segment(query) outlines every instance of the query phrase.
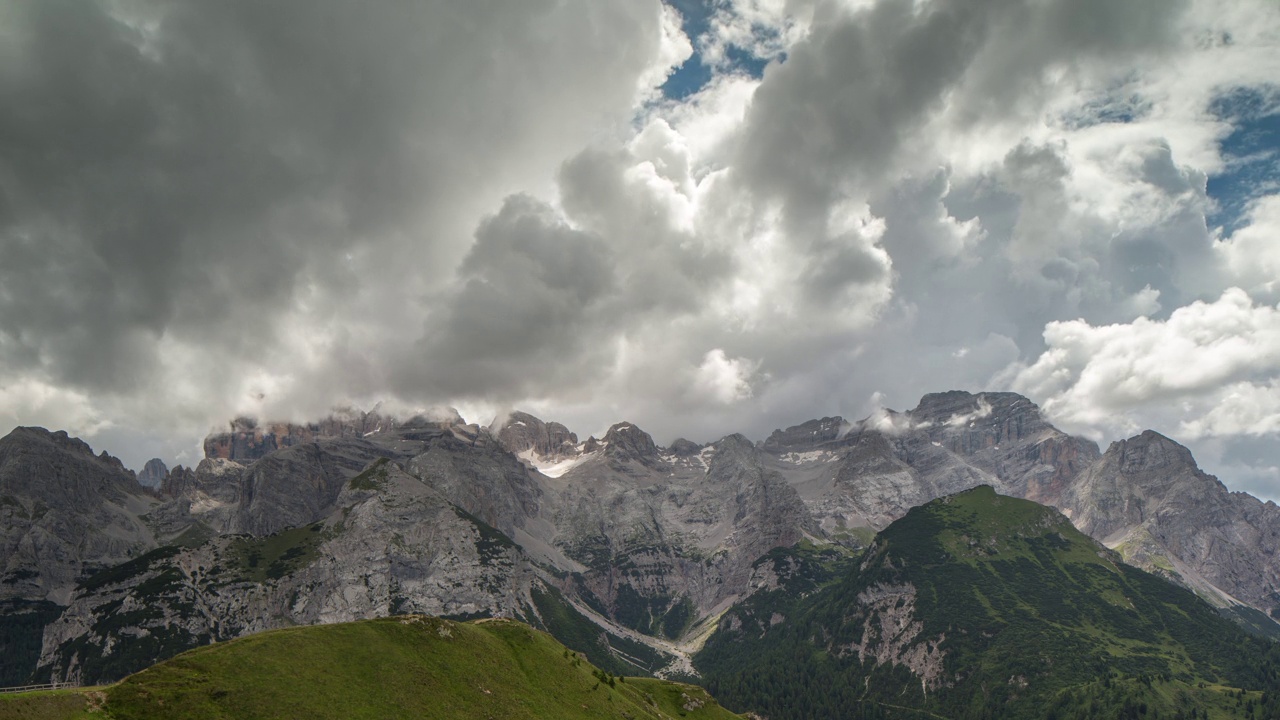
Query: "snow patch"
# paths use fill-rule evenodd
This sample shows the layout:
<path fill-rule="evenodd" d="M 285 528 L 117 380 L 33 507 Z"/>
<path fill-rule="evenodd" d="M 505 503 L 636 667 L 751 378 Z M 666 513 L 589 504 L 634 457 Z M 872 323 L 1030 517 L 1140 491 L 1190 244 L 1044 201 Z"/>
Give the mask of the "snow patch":
<path fill-rule="evenodd" d="M 547 477 L 558 478 L 596 453 L 592 453 L 556 460 L 548 460 L 536 454 L 533 449 L 529 448 L 519 453 L 517 457 L 532 466 L 539 472 Z"/>
<path fill-rule="evenodd" d="M 803 452 L 790 452 L 780 456 L 782 461 L 794 464 L 802 464 L 817 461 L 827 460 L 831 458 L 833 454 L 831 451 L 818 450 Z"/>
<path fill-rule="evenodd" d="M 709 445 L 702 449 L 696 457 L 703 467 L 704 471 L 709 471 L 709 458 L 716 450 L 715 445 Z"/>

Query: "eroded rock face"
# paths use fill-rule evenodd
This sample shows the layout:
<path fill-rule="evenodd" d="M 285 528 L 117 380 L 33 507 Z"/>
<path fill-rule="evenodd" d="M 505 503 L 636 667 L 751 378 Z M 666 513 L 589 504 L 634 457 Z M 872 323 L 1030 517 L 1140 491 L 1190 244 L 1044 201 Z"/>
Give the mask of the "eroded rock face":
<path fill-rule="evenodd" d="M 1080 529 L 1121 552 L 1125 559 L 1149 570 L 1182 578 L 1185 583 L 1211 597 L 1223 593 L 1268 612 L 1280 608 L 1280 511 L 1274 503 L 1264 503 L 1244 493 L 1232 493 L 1215 478 L 1200 471 L 1187 448 L 1151 430 L 1111 445 L 1101 459 L 1086 471 L 1065 494 L 1060 504 Z M 1231 598 L 1219 598 L 1220 605 L 1229 603 Z"/>
<path fill-rule="evenodd" d="M 163 461 L 158 458 L 154 458 L 146 462 L 143 468 L 137 475 L 137 480 L 140 485 L 153 489 L 160 489 L 164 481 L 168 476 L 169 470 Z"/>
<path fill-rule="evenodd" d="M 86 443 L 63 432 L 50 432 L 42 428 L 18 428 L 0 440 L 0 599 L 50 600 L 64 606 L 77 579 L 89 572 L 126 561 L 155 547 L 155 538 L 142 517 L 159 503 L 159 499 L 143 489 L 117 459 L 104 453 L 96 457 Z"/>
<path fill-rule="evenodd" d="M 310 523 L 327 516 L 333 509 L 346 482 L 372 460 L 387 453 L 384 449 L 364 439 L 327 439 L 291 447 L 263 458 L 242 471 L 238 489 L 233 489 L 225 482 L 227 500 L 237 505 L 238 511 L 234 530 L 260 536 Z"/>
<path fill-rule="evenodd" d="M 577 454 L 578 437 L 559 422 L 545 422 L 527 413 L 517 411 L 512 414 L 498 432 L 497 438 L 502 447 L 517 456 L 529 450 L 541 457 L 550 458 Z"/>
<path fill-rule="evenodd" d="M 522 527 L 538 514 L 542 491 L 525 467 L 509 452 L 492 442 L 478 443 L 450 435 L 432 439 L 407 465 L 410 472 L 430 485 L 453 503 L 509 536 L 515 535 L 516 529 Z"/>
<path fill-rule="evenodd" d="M 1066 487 L 1101 455 L 1093 441 L 1066 435 L 1046 422 L 1037 406 L 1028 399 L 1015 393 L 970 393 L 954 391 L 924 396 L 917 408 L 908 413 L 913 429 L 925 431 L 931 443 L 936 443 L 997 479 L 1002 493 L 1053 505 L 1058 501 Z"/>
<path fill-rule="evenodd" d="M 749 440 L 739 435 L 729 436 L 693 455 L 659 450 L 648 435 L 630 423 L 612 427 L 601 449 L 565 474 L 549 492 L 545 506 L 555 533 L 553 543 L 580 566 L 573 589 L 616 622 L 649 634 L 676 637 L 722 602 L 748 594 L 753 561 L 772 547 L 791 544 L 817 528 L 794 489 L 762 463 L 760 453 Z"/>
<path fill-rule="evenodd" d="M 1034 403 L 1015 393 L 970 393 L 957 391 L 926 395 L 915 409 L 903 414 L 888 409 L 852 425 L 840 418 L 824 418 L 775 432 L 763 446 L 777 468 L 798 490 L 827 533 L 858 538 L 883 528 L 911 508 L 942 496 L 988 483 L 1008 494 L 1054 505 L 1066 487 L 1100 455 L 1092 442 L 1063 434 L 1047 423 Z"/>
<path fill-rule="evenodd" d="M 634 471 L 633 466 L 637 465 L 652 469 L 662 464 L 658 448 L 650 435 L 631 423 L 623 422 L 611 426 L 603 439 L 605 456 L 609 459 L 615 468 L 624 471 Z"/>
<path fill-rule="evenodd" d="M 105 582 L 91 581 L 81 586 L 72 604 L 46 632 L 40 665 L 61 681 L 102 681 L 137 669 L 124 652 L 172 654 L 192 646 L 274 628 L 303 624 L 332 623 L 399 613 L 509 617 L 528 612 L 536 571 L 515 544 L 460 512 L 438 492 L 391 461 L 377 461 L 341 487 L 330 516 L 265 540 L 224 535 L 197 547 L 160 552 L 118 572 Z M 122 627 L 119 618 L 136 618 Z"/>
<path fill-rule="evenodd" d="M 209 435 L 204 442 L 205 456 L 247 463 L 261 458 L 279 449 L 313 442 L 320 439 L 347 438 L 365 438 L 375 433 L 391 431 L 399 424 L 395 418 L 382 415 L 376 411 L 364 412 L 352 409 L 337 411 L 324 419 L 314 423 L 300 424 L 274 422 L 260 424 L 255 418 L 241 417 L 232 421 L 228 432 Z M 450 423 L 455 419 L 460 422 L 455 410 L 452 418 L 444 418 L 438 422 Z"/>
<path fill-rule="evenodd" d="M 863 629 L 858 640 L 847 645 L 831 648 L 836 655 L 855 654 L 861 662 L 871 658 L 876 666 L 888 664 L 903 666 L 920 679 L 922 688 L 927 692 L 939 689 L 945 685 L 944 662 L 946 653 L 940 647 L 947 637 L 944 633 L 932 638 L 923 637 L 924 624 L 916 617 L 916 588 L 910 583 L 891 585 L 879 583 L 859 592 L 852 612 Z"/>

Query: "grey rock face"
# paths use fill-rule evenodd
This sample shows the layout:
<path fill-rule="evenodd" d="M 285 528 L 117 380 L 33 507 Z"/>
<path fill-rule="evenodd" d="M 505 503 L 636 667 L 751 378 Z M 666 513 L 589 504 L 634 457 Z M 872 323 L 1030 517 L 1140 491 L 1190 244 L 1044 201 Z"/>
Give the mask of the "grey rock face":
<path fill-rule="evenodd" d="M 763 449 L 773 453 L 783 453 L 791 451 L 806 451 L 838 441 L 852 429 L 852 425 L 839 416 L 813 420 L 785 429 L 776 430 L 763 442 Z"/>
<path fill-rule="evenodd" d="M 1035 404 L 1023 396 L 1013 393 L 969 393 L 954 391 L 923 396 L 918 407 L 908 414 L 913 428 L 923 430 L 930 440 L 998 479 L 1002 493 L 1054 505 L 1068 485 L 1100 455 L 1097 446 L 1089 440 L 1066 435 L 1046 422 Z"/>
<path fill-rule="evenodd" d="M 81 585 L 72 605 L 46 632 L 40 665 L 62 681 L 98 681 L 135 670 L 122 655 L 130 644 L 165 656 L 205 642 L 232 638 L 257 631 L 300 624 L 330 623 L 409 612 L 442 615 L 513 617 L 527 613 L 538 574 L 515 544 L 458 510 L 437 491 L 391 462 L 378 461 L 339 489 L 334 512 L 322 520 L 264 539 L 225 535 L 197 547 L 158 552 L 113 574 L 105 581 L 93 579 Z M 137 620 L 123 628 L 117 618 L 132 616 Z"/>
<path fill-rule="evenodd" d="M 188 490 L 195 481 L 195 468 L 189 468 L 179 465 L 167 472 L 161 483 L 159 490 L 161 496 L 170 499 L 178 497 Z"/>
<path fill-rule="evenodd" d="M 162 492 L 174 499 L 152 515 L 165 521 L 164 529 L 169 535 L 181 532 L 185 525 L 198 522 L 218 533 L 239 532 L 240 503 L 243 489 L 242 476 L 246 467 L 233 461 L 217 458 L 205 458 L 194 470 L 176 466 L 162 488 Z"/>
<path fill-rule="evenodd" d="M 1146 569 L 1175 576 L 1217 604 L 1228 604 L 1234 599 L 1268 611 L 1280 611 L 1280 509 L 1273 503 L 1264 503 L 1244 493 L 1232 493 L 1215 478 L 1200 471 L 1187 448 L 1155 432 L 1150 431 L 1111 445 L 1101 459 L 1086 471 L 1062 497 L 1062 508 L 1080 529 L 1119 551 L 1126 560 Z"/>
<path fill-rule="evenodd" d="M 417 435 L 411 426 L 402 433 L 397 430 L 378 435 L 378 442 L 361 437 L 327 437 L 282 448 L 246 464 L 219 457 L 204 458 L 194 470 L 180 466 L 171 470 L 160 491 L 171 500 L 154 513 L 154 522 L 163 535 L 176 535 L 187 525 L 198 523 L 216 533 L 245 533 L 261 536 L 316 521 L 332 512 L 343 484 L 374 459 L 384 457 L 402 460 L 423 447 L 423 441 L 406 437 Z M 431 426 L 416 432 L 437 437 L 445 432 Z"/>
<path fill-rule="evenodd" d="M 238 488 L 223 480 L 220 484 L 226 503 L 236 503 L 239 509 L 234 530 L 259 536 L 272 534 L 284 529 L 310 523 L 327 516 L 332 511 L 346 482 L 372 460 L 387 454 L 385 449 L 363 439 L 326 439 L 290 447 L 266 456 L 242 471 Z"/>
<path fill-rule="evenodd" d="M 539 456 L 546 458 L 577 455 L 578 437 L 566 427 L 558 422 L 545 422 L 527 413 L 513 412 L 499 431 L 497 437 L 500 444 L 510 452 L 517 455 L 531 450 Z"/>
<path fill-rule="evenodd" d="M 639 465 L 648 468 L 653 468 L 662 464 L 658 448 L 649 434 L 630 423 L 624 422 L 611 426 L 603 439 L 605 455 L 611 462 L 615 469 L 626 471 L 631 470 L 633 465 Z"/>
<path fill-rule="evenodd" d="M 668 449 L 670 452 L 678 457 L 684 458 L 691 457 L 698 454 L 701 450 L 703 446 L 683 438 L 676 438 Z"/>
<path fill-rule="evenodd" d="M 759 451 L 743 436 L 730 436 L 692 455 L 660 452 L 646 433 L 628 423 L 612 427 L 601 448 L 548 486 L 547 512 L 555 534 L 552 542 L 581 567 L 574 587 L 592 606 L 620 624 L 649 634 L 677 637 L 713 609 L 747 593 L 752 561 L 772 547 L 791 544 L 817 528 L 794 489 L 763 463 Z"/>
<path fill-rule="evenodd" d="M 412 458 L 407 465 L 408 471 L 433 487 L 451 502 L 511 537 L 538 513 L 542 491 L 524 466 L 509 452 L 503 450 L 497 443 L 476 441 L 451 435 L 434 438 L 426 443 L 421 453 Z"/>
<path fill-rule="evenodd" d="M 0 441 L 0 559 L 0 599 L 50 600 L 64 606 L 77 579 L 88 572 L 125 561 L 155 547 L 155 538 L 141 517 L 160 503 L 158 499 L 144 490 L 118 460 L 104 453 L 96 457 L 87 444 L 62 432 L 50 432 L 41 428 L 18 428 Z"/>
<path fill-rule="evenodd" d="M 825 418 L 776 432 L 762 445 L 779 471 L 796 487 L 826 532 L 856 540 L 884 528 L 911 507 L 982 484 L 991 484 L 1003 493 L 1054 505 L 1063 491 L 1100 454 L 1092 442 L 1063 434 L 1045 422 L 1035 404 L 1015 393 L 971 393 L 956 391 L 926 395 L 916 408 L 905 414 L 887 410 L 852 425 L 840 418 Z"/>
<path fill-rule="evenodd" d="M 137 475 L 137 480 L 140 485 L 153 489 L 160 489 L 164 481 L 169 476 L 169 470 L 163 461 L 158 458 L 153 458 L 146 463 L 141 471 Z"/>
<path fill-rule="evenodd" d="M 279 449 L 313 442 L 322 439 L 347 438 L 360 438 L 394 429 L 399 424 L 395 418 L 382 415 L 376 411 L 364 412 L 353 409 L 343 409 L 318 422 L 301 425 L 289 423 L 271 423 L 261 424 L 254 418 L 243 417 L 232 420 L 228 432 L 211 435 L 204 440 L 205 457 L 227 459 L 247 463 L 261 458 Z M 451 417 L 445 417 L 442 421 L 451 424 L 456 418 L 456 410 Z"/>

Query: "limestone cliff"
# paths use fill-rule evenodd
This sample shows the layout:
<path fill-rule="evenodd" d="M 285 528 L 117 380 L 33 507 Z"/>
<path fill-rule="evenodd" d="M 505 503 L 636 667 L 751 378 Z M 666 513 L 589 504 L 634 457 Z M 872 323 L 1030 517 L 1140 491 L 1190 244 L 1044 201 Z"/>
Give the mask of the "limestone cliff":
<path fill-rule="evenodd" d="M 64 606 L 77 579 L 89 572 L 123 562 L 156 547 L 155 537 L 142 517 L 159 503 L 159 499 L 140 486 L 119 460 L 104 453 L 96 456 L 87 444 L 62 432 L 50 432 L 42 428 L 19 427 L 0 440 L 0 599 L 48 600 Z"/>

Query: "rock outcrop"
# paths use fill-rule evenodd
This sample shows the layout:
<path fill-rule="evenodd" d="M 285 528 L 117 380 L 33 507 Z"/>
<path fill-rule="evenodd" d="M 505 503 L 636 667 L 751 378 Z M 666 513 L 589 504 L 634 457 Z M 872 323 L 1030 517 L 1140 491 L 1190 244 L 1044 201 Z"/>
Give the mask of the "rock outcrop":
<path fill-rule="evenodd" d="M 514 543 L 448 502 L 439 492 L 390 461 L 378 460 L 340 486 L 328 517 L 266 538 L 221 536 L 193 548 L 165 548 L 80 585 L 73 603 L 46 632 L 40 666 L 61 681 L 102 681 L 140 669 L 138 664 L 198 645 L 268 629 L 305 624 L 330 623 L 402 613 L 420 613 L 439 616 L 522 617 L 530 612 L 537 572 Z"/>
<path fill-rule="evenodd" d="M 577 455 L 578 437 L 560 422 L 545 422 L 530 414 L 518 411 L 512 413 L 498 431 L 497 437 L 500 444 L 511 453 L 518 455 L 530 451 L 540 457 L 549 458 Z"/>
<path fill-rule="evenodd" d="M 764 463 L 761 454 L 750 441 L 739 435 L 729 436 L 695 453 L 662 451 L 645 432 L 628 422 L 612 427 L 599 448 L 549 486 L 545 513 L 554 533 L 552 542 L 579 569 L 566 589 L 581 594 L 585 602 L 618 623 L 647 634 L 676 638 L 721 605 L 747 594 L 752 562 L 772 547 L 791 544 L 818 530 L 796 491 Z"/>
<path fill-rule="evenodd" d="M 626 472 L 633 472 L 638 470 L 637 466 L 651 469 L 661 464 L 661 460 L 658 447 L 650 435 L 631 423 L 623 422 L 611 426 L 602 440 L 605 455 L 615 469 Z"/>
<path fill-rule="evenodd" d="M 139 484 L 145 487 L 159 490 L 169 474 L 169 470 L 163 461 L 157 457 L 147 461 L 141 471 L 137 473 L 136 478 Z"/>
<path fill-rule="evenodd" d="M 1064 494 L 1059 504 L 1079 528 L 1120 552 L 1127 562 L 1180 580 L 1216 604 L 1229 605 L 1241 601 L 1280 617 L 1280 507 L 1243 493 L 1231 493 L 1219 480 L 1199 470 L 1188 449 L 1156 432 L 1150 431 L 1113 444 Z"/>
<path fill-rule="evenodd" d="M 140 486 L 119 460 L 104 453 L 96 456 L 86 443 L 61 431 L 50 432 L 42 428 L 18 427 L 0 441 L 0 599 L 48 600 L 65 606 L 76 581 L 84 574 L 129 560 L 157 546 L 154 536 L 142 517 L 160 502 Z"/>
<path fill-rule="evenodd" d="M 352 409 L 343 409 L 335 412 L 323 420 L 309 424 L 275 423 L 260 424 L 255 418 L 241 417 L 230 422 L 229 432 L 212 434 L 204 440 L 205 457 L 233 460 L 243 463 L 259 459 L 279 449 L 312 442 L 321 439 L 366 437 L 374 433 L 392 430 L 398 423 L 395 418 L 380 414 L 376 411 L 364 412 Z M 452 423 L 461 421 L 454 410 L 451 416 L 443 415 L 436 422 Z"/>

